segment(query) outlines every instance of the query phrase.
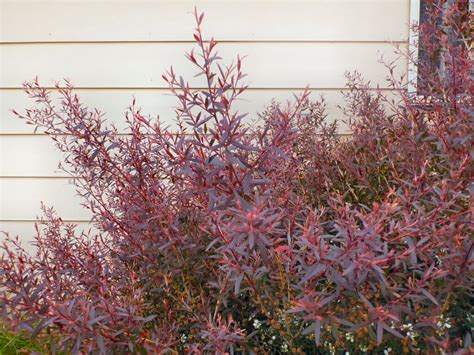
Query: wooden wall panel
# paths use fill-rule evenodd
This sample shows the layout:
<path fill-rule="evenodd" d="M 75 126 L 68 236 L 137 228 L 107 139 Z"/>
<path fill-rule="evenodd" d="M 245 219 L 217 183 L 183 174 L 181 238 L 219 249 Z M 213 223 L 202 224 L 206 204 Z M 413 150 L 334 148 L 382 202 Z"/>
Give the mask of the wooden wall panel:
<path fill-rule="evenodd" d="M 88 210 L 80 206 L 81 199 L 76 196 L 75 189 L 68 181 L 68 179 L 42 178 L 35 177 L 33 178 L 0 178 L 0 193 L 2 197 L 0 204 L 0 221 L 28 221 L 35 220 L 37 216 L 41 216 L 41 202 L 50 207 L 54 206 L 57 211 L 59 216 L 66 220 L 79 220 L 86 221 L 90 220 L 91 216 Z"/>
<path fill-rule="evenodd" d="M 184 43 L 169 44 L 159 43 L 78 43 L 56 44 L 20 44 L 0 46 L 0 52 L 5 70 L 0 78 L 0 88 L 19 88 L 24 80 L 30 80 L 37 76 L 44 85 L 48 85 L 64 78 L 69 78 L 76 87 L 99 88 L 162 88 L 167 86 L 161 75 L 173 64 L 175 72 L 183 76 L 192 86 L 205 87 L 203 76 L 195 78 L 196 71 L 183 55 L 194 46 Z M 248 75 L 246 82 L 253 88 L 303 88 L 308 85 L 313 88 L 342 88 L 345 84 L 344 72 L 358 70 L 375 85 L 385 86 L 386 68 L 378 62 L 382 55 L 388 63 L 396 58 L 393 45 L 389 43 L 266 43 L 222 43 L 218 52 L 229 64 L 238 54 L 247 56 L 242 67 Z M 406 70 L 406 62 L 401 61 L 397 71 L 401 73 Z"/>
<path fill-rule="evenodd" d="M 207 14 L 204 26 L 206 33 L 220 40 L 240 41 L 245 40 L 282 40 L 286 41 L 305 40 L 334 41 L 406 41 L 408 34 L 408 27 L 402 25 L 408 22 L 408 0 L 356 0 L 265 1 L 257 0 L 237 1 L 225 0 L 221 1 L 139 0 L 122 1 L 118 0 L 93 1 L 89 0 L 3 0 L 1 4 L 4 16 L 0 41 L 6 42 L 93 41 L 180 41 L 192 39 L 194 24 L 190 13 L 195 5 Z"/>

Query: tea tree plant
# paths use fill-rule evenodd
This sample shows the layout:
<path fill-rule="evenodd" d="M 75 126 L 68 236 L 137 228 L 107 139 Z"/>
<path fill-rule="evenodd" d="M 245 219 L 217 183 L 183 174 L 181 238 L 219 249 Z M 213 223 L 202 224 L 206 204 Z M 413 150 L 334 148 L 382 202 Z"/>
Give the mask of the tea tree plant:
<path fill-rule="evenodd" d="M 274 102 L 261 114 L 257 125 L 249 125 L 245 114 L 235 111 L 235 102 L 246 89 L 240 56 L 227 66 L 218 55 L 216 41 L 204 39 L 201 27 L 204 15 L 194 12 L 197 27 L 194 36 L 197 49 L 185 54 L 205 83 L 205 89 L 194 89 L 170 67 L 163 78 L 180 103 L 176 111 L 177 131 L 166 129 L 160 120 L 143 115 L 134 100 L 126 116 L 130 135 L 118 135 L 116 127 L 105 125 L 101 112 L 83 106 L 69 81 L 57 85 L 57 95 L 35 81 L 25 84 L 25 92 L 38 103 L 18 116 L 48 133 L 65 156 L 63 170 L 70 174 L 85 207 L 91 211 L 97 232 L 79 231 L 76 225 L 65 223 L 47 206 L 35 237 L 36 254 L 26 253 L 18 239 L 7 235 L 2 245 L 0 296 L 3 320 L 13 330 L 51 335 L 51 351 L 79 353 L 226 353 L 230 352 L 309 353 L 386 351 L 409 352 L 471 351 L 472 318 L 468 316 L 472 302 L 473 195 L 473 64 L 469 55 L 472 27 L 458 16 L 468 16 L 454 4 L 444 15 L 443 24 L 462 36 L 463 42 L 442 41 L 444 68 L 425 70 L 428 63 L 417 63 L 424 81 L 424 97 L 412 97 L 402 79 L 393 77 L 393 64 L 388 64 L 388 82 L 397 98 L 389 98 L 384 90 L 372 90 L 358 73 L 348 74 L 345 116 L 353 134 L 349 139 L 337 135 L 337 124 L 327 124 L 324 100 L 311 101 L 307 90 L 286 104 Z M 443 41 L 436 6 L 431 19 L 421 30 Z"/>

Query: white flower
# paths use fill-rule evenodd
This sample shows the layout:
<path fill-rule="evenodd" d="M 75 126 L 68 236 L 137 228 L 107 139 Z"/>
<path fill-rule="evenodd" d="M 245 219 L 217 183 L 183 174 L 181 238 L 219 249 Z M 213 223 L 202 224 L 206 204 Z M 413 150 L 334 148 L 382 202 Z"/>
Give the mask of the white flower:
<path fill-rule="evenodd" d="M 259 329 L 261 327 L 261 323 L 258 319 L 254 319 L 253 323 L 253 327 L 256 329 Z"/>
<path fill-rule="evenodd" d="M 366 345 L 363 345 L 359 346 L 360 351 L 364 352 L 365 354 L 368 350 L 368 347 Z"/>
<path fill-rule="evenodd" d="M 335 354 L 336 348 L 335 350 L 335 346 L 331 343 L 327 341 L 325 341 L 324 344 L 325 347 L 329 348 L 330 355 L 331 354 Z"/>
<path fill-rule="evenodd" d="M 448 329 L 450 329 L 452 326 L 449 322 L 450 319 L 447 317 L 448 318 L 444 318 L 444 316 L 441 316 L 438 322 L 437 321 L 437 326 L 443 330 Z"/>
<path fill-rule="evenodd" d="M 408 337 L 413 340 L 417 337 L 417 333 L 413 330 L 413 325 L 412 323 L 408 323 L 401 326 L 401 330 L 405 330 Z"/>
<path fill-rule="evenodd" d="M 352 333 L 346 333 L 345 336 L 346 340 L 351 341 L 349 342 L 354 342 L 354 334 Z"/>

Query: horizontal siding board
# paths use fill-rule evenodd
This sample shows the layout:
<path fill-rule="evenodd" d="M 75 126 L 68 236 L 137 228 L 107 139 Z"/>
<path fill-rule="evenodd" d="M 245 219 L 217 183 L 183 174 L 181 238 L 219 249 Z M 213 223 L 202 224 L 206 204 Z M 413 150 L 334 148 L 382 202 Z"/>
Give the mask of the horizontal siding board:
<path fill-rule="evenodd" d="M 2 196 L 0 204 L 0 220 L 33 220 L 42 215 L 40 207 L 42 201 L 45 205 L 55 207 L 59 215 L 66 220 L 90 220 L 91 216 L 88 210 L 80 205 L 81 200 L 76 194 L 74 186 L 70 185 L 66 179 L 50 179 L 33 178 L 29 179 L 0 179 L 0 195 Z"/>
<path fill-rule="evenodd" d="M 172 41 L 192 39 L 194 22 L 190 12 L 195 4 L 206 13 L 205 32 L 221 40 L 267 40 L 378 41 L 406 41 L 408 37 L 408 14 L 409 0 L 368 0 L 258 1 L 162 1 L 156 0 L 140 1 L 96 1 L 72 0 L 66 1 L 0 0 L 0 7 L 2 14 L 2 27 L 0 33 L 1 42 L 89 41 Z"/>
<path fill-rule="evenodd" d="M 58 165 L 64 155 L 55 148 L 54 143 L 48 136 L 8 136 L 0 137 L 0 143 L 2 158 L 0 165 L 0 177 L 13 176 L 47 176 L 64 175 L 66 174 L 58 170 Z"/>
<path fill-rule="evenodd" d="M 159 115 L 163 124 L 171 129 L 176 128 L 174 108 L 178 105 L 178 100 L 169 94 L 167 90 L 135 90 L 131 89 L 121 90 L 87 90 L 77 89 L 76 92 L 84 105 L 90 108 L 96 108 L 105 113 L 105 118 L 109 124 L 114 123 L 122 134 L 127 132 L 124 116 L 125 112 L 132 102 L 134 96 L 137 104 L 142 109 L 142 113 L 155 117 Z M 23 120 L 16 118 L 10 110 L 14 109 L 22 113 L 26 108 L 35 107 L 35 102 L 31 99 L 21 90 L 0 90 L 0 141 L 2 134 L 13 134 L 34 133 L 34 126 L 26 124 Z M 273 99 L 283 102 L 289 99 L 293 99 L 293 94 L 302 91 L 284 90 L 248 90 L 242 94 L 241 100 L 236 101 L 234 108 L 240 112 L 249 112 L 249 119 L 256 120 L 257 112 L 261 112 Z M 313 99 L 324 95 L 328 109 L 328 119 L 333 120 L 342 116 L 337 106 L 343 104 L 342 96 L 339 90 L 330 91 L 316 90 L 312 94 Z M 341 132 L 348 131 L 341 126 Z"/>
<path fill-rule="evenodd" d="M 0 45 L 0 56 L 2 60 L 2 74 L 0 78 L 0 88 L 18 88 L 24 80 L 31 80 L 37 75 L 43 84 L 48 85 L 63 78 L 68 78 L 78 87 L 166 87 L 162 75 L 172 64 L 177 73 L 188 79 L 192 86 L 202 87 L 206 85 L 202 76 L 195 78 L 196 70 L 184 57 L 184 53 L 194 47 L 189 44 L 140 43 L 88 44 L 71 44 Z M 388 63 L 397 57 L 392 44 L 354 43 L 222 43 L 219 52 L 229 64 L 237 54 L 247 55 L 244 65 L 244 70 L 248 75 L 247 82 L 251 87 L 262 88 L 301 88 L 307 85 L 314 88 L 342 88 L 345 83 L 344 73 L 348 70 L 358 70 L 375 85 L 386 87 L 385 79 L 387 72 L 384 66 L 378 63 L 382 54 Z M 402 59 L 398 68 L 397 76 L 406 70 L 406 61 Z"/>

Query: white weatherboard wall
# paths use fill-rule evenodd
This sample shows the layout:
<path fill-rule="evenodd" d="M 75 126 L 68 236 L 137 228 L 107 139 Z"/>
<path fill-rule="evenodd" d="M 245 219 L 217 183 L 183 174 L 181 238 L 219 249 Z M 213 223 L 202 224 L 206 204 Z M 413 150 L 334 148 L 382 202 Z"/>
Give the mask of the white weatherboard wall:
<path fill-rule="evenodd" d="M 166 87 L 160 75 L 171 65 L 197 88 L 200 80 L 193 79 L 194 71 L 185 61 L 184 52 L 192 48 L 193 19 L 190 13 L 195 5 L 205 13 L 204 33 L 221 42 L 220 53 L 229 61 L 238 54 L 247 55 L 244 68 L 248 74 L 249 90 L 239 108 L 253 115 L 272 99 L 287 99 L 307 85 L 317 94 L 325 94 L 331 117 L 338 117 L 337 105 L 342 103 L 340 91 L 344 89 L 344 71 L 358 69 L 375 85 L 385 86 L 385 68 L 377 62 L 382 54 L 387 61 L 394 58 L 393 45 L 408 46 L 410 0 L 404 0 L 225 1 L 63 0 L 0 0 L 0 229 L 29 238 L 33 233 L 33 224 L 40 212 L 40 201 L 55 207 L 64 220 L 75 221 L 86 227 L 90 216 L 82 207 L 66 177 L 56 169 L 60 157 L 45 134 L 33 134 L 33 128 L 14 118 L 9 109 L 21 110 L 32 105 L 21 90 L 22 82 L 38 76 L 43 85 L 50 86 L 63 78 L 70 78 L 84 103 L 107 113 L 107 118 L 123 129 L 123 113 L 134 95 L 143 111 L 160 117 L 172 124 L 174 99 L 166 95 Z M 401 65 L 400 72 L 406 71 L 406 65 Z"/>

